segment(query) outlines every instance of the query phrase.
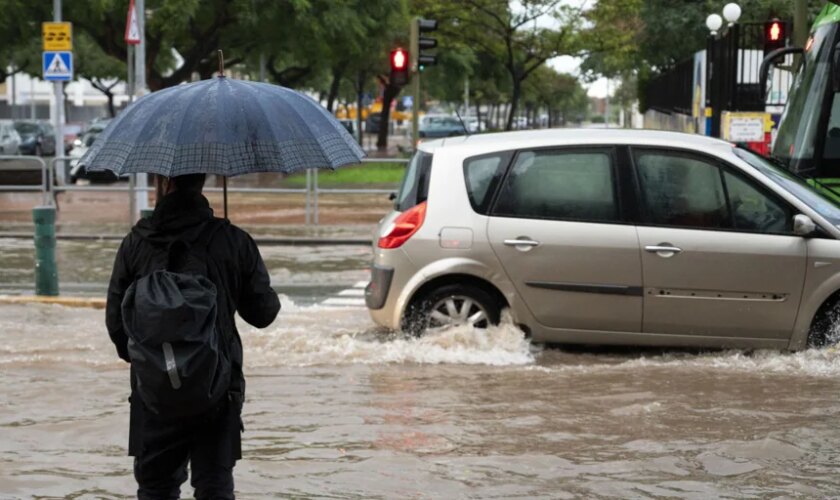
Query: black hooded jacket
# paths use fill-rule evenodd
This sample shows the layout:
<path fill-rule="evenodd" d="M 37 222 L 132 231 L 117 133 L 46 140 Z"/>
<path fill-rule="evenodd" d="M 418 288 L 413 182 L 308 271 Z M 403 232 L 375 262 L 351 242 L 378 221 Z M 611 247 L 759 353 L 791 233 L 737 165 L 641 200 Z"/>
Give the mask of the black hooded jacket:
<path fill-rule="evenodd" d="M 246 232 L 222 219 L 215 218 L 206 198 L 202 194 L 186 191 L 175 191 L 161 199 L 151 217 L 139 221 L 124 239 L 117 253 L 107 295 L 106 326 L 120 358 L 129 362 L 126 337 L 121 311 L 121 305 L 126 291 L 135 280 L 152 272 L 166 267 L 169 243 L 178 239 L 191 243 L 206 239 L 205 231 L 210 223 L 223 224 L 213 234 L 207 246 L 209 278 L 217 287 L 218 327 L 230 341 L 231 360 L 234 367 L 232 387 L 244 393 L 243 360 L 242 344 L 234 320 L 235 312 L 254 327 L 265 328 L 273 322 L 280 309 L 279 297 L 270 286 L 270 279 L 255 242 Z"/>

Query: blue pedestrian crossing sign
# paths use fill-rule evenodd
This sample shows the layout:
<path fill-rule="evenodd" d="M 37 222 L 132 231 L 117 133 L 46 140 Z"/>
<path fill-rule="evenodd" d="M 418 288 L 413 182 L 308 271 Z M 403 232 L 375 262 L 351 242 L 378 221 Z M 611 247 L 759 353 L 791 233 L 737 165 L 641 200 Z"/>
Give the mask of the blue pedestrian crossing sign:
<path fill-rule="evenodd" d="M 54 52 L 43 52 L 43 70 L 44 80 L 51 81 L 68 81 L 72 80 L 73 74 L 73 55 L 71 51 L 58 51 Z"/>

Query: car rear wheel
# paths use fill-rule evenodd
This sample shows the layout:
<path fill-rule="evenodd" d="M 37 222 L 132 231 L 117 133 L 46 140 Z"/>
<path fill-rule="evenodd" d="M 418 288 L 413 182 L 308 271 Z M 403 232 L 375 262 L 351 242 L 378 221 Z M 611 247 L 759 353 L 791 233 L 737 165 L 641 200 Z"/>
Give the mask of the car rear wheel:
<path fill-rule="evenodd" d="M 403 324 L 403 329 L 413 335 L 421 335 L 425 332 L 456 326 L 468 326 L 473 328 L 482 329 L 499 324 L 501 309 L 499 304 L 491 294 L 480 288 L 470 285 L 450 284 L 433 290 L 411 304 L 408 309 Z"/>

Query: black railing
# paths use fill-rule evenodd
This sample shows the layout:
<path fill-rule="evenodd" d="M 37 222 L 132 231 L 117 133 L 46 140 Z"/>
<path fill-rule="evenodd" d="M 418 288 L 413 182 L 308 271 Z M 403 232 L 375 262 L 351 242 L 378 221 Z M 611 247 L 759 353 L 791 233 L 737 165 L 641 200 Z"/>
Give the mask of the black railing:
<path fill-rule="evenodd" d="M 647 83 L 645 109 L 653 109 L 661 112 L 691 114 L 692 104 L 692 89 L 694 78 L 694 61 L 691 59 L 678 64 L 674 69 L 658 76 Z"/>
<path fill-rule="evenodd" d="M 764 57 L 763 46 L 764 28 L 762 23 L 744 23 L 731 26 L 720 37 L 709 37 L 706 50 L 705 102 L 700 104 L 712 110 L 712 135 L 719 135 L 720 116 L 723 111 L 765 111 L 768 106 L 784 106 L 793 77 L 792 73 L 785 71 L 775 71 L 770 78 L 771 87 L 766 101 L 762 99 L 759 77 L 759 68 Z M 694 56 L 671 70 L 656 77 L 649 81 L 645 90 L 645 110 L 652 109 L 668 113 L 692 114 L 695 96 L 692 88 L 695 77 Z M 788 63 L 793 63 L 790 56 Z"/>

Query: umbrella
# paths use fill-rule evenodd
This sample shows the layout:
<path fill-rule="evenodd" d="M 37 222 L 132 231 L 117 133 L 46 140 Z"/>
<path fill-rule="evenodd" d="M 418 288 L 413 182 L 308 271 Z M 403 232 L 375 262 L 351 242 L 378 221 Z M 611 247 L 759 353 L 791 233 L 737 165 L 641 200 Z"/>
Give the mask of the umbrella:
<path fill-rule="evenodd" d="M 220 76 L 212 79 L 180 85 L 146 95 L 132 104 L 110 123 L 80 160 L 80 164 L 90 171 L 110 170 L 119 175 L 130 173 L 152 173 L 168 176 L 202 173 L 221 175 L 225 180 L 224 210 L 227 217 L 226 177 L 258 172 L 293 172 L 311 168 L 336 168 L 343 165 L 359 163 L 365 154 L 354 139 L 338 121 L 316 101 L 301 93 L 277 85 L 226 78 L 221 67 Z"/>

